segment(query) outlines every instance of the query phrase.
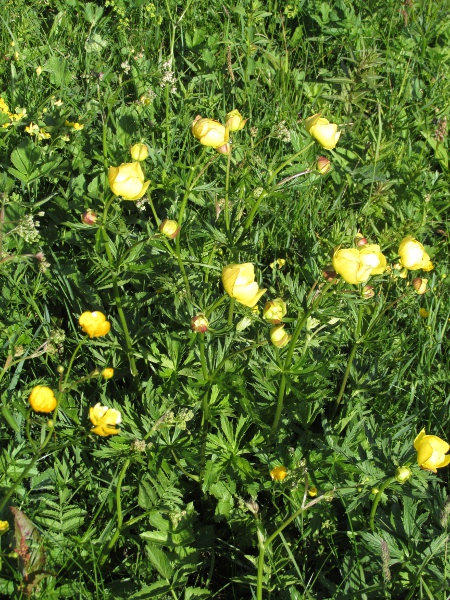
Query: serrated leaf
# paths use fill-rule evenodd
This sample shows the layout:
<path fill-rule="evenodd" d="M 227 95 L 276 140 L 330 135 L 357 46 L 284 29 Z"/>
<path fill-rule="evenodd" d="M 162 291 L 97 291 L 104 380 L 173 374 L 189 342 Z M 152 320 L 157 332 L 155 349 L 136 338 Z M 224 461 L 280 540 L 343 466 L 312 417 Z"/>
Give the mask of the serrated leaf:
<path fill-rule="evenodd" d="M 149 543 L 146 547 L 147 554 L 153 566 L 158 572 L 161 576 L 168 580 L 172 578 L 173 571 L 172 567 L 164 551 L 158 547 L 154 545 Z"/>

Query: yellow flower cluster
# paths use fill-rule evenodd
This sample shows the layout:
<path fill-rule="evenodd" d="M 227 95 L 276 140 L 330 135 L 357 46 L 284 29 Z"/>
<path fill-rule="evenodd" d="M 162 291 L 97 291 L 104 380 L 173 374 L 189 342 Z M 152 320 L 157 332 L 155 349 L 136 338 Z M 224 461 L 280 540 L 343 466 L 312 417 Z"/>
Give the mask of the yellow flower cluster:
<path fill-rule="evenodd" d="M 26 127 L 25 128 L 25 132 L 29 134 L 30 135 L 35 135 L 40 140 L 46 139 L 50 139 L 51 138 L 51 134 L 45 131 L 44 129 L 39 127 L 39 125 L 32 123 L 31 123 Z"/>
<path fill-rule="evenodd" d="M 0 113 L 9 117 L 10 121 L 1 125 L 2 128 L 7 128 L 11 126 L 15 121 L 18 121 L 26 117 L 26 110 L 23 108 L 16 108 L 16 113 L 10 112 L 8 105 L 4 99 L 4 98 L 0 97 Z"/>
<path fill-rule="evenodd" d="M 224 125 L 217 121 L 207 118 L 203 118 L 199 115 L 196 117 L 191 126 L 191 131 L 195 138 L 199 140 L 202 145 L 215 148 L 217 152 L 228 155 L 231 151 L 231 146 L 229 143 L 229 133 L 242 130 L 247 120 L 243 118 L 240 112 L 236 109 L 226 114 L 226 123 Z"/>
<path fill-rule="evenodd" d="M 386 257 L 382 254 L 378 245 L 374 244 L 366 244 L 357 248 L 348 248 L 338 249 L 334 254 L 332 263 L 334 269 L 337 274 L 341 275 L 346 282 L 354 285 L 366 282 L 371 275 L 381 274 L 386 270 L 387 264 Z"/>

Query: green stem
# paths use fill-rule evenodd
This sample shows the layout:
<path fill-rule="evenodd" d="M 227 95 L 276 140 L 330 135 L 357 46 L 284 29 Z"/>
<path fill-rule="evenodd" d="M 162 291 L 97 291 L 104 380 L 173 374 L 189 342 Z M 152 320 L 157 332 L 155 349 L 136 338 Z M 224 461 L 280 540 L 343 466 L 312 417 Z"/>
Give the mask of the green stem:
<path fill-rule="evenodd" d="M 235 298 L 230 298 L 230 302 L 229 309 L 228 318 L 227 322 L 228 326 L 232 326 L 233 322 L 233 317 L 235 301 Z"/>
<path fill-rule="evenodd" d="M 171 452 L 176 464 L 181 471 L 185 475 L 189 478 L 197 482 L 199 481 L 199 477 L 195 475 L 193 475 L 187 472 L 181 464 L 173 449 L 172 448 Z"/>
<path fill-rule="evenodd" d="M 226 229 L 228 236 L 230 232 L 230 225 L 229 202 L 229 193 L 230 173 L 231 155 L 230 151 L 227 156 L 226 178 L 225 183 L 225 200 L 224 211 Z"/>
<path fill-rule="evenodd" d="M 334 279 L 333 281 L 324 286 L 317 297 L 302 318 L 300 318 L 301 312 L 298 316 L 297 324 L 291 338 L 283 368 L 278 397 L 274 420 L 269 437 L 273 437 L 278 427 L 278 424 L 282 413 L 287 382 L 285 374 L 289 370 L 298 338 L 304 325 L 309 317 L 316 309 L 318 305 L 330 287 L 334 286 Z"/>
<path fill-rule="evenodd" d="M 379 490 L 374 499 L 371 510 L 369 520 L 370 527 L 373 532 L 375 529 L 374 520 L 377 508 L 384 490 L 395 481 L 395 477 L 391 477 L 386 480 L 379 488 Z"/>
<path fill-rule="evenodd" d="M 122 483 L 125 476 L 127 470 L 130 464 L 131 460 L 127 459 L 124 463 L 120 472 L 117 484 L 116 491 L 116 498 L 117 520 L 117 527 L 115 532 L 101 560 L 101 564 L 104 564 L 108 557 L 110 552 L 119 538 L 122 528 L 123 520 L 123 516 L 121 499 L 121 495 Z"/>
<path fill-rule="evenodd" d="M 282 163 L 272 174 L 269 178 L 264 190 L 256 201 L 251 210 L 248 216 L 244 226 L 244 231 L 248 230 L 252 224 L 254 218 L 264 197 L 268 195 L 272 190 L 268 189 L 280 171 L 284 168 L 299 156 L 307 151 L 310 147 L 314 145 L 314 140 L 311 143 Z"/>
<path fill-rule="evenodd" d="M 363 307 L 363 303 L 360 303 L 358 311 L 358 315 L 356 328 L 355 333 L 355 340 L 350 352 L 345 373 L 342 381 L 338 396 L 335 401 L 331 414 L 331 419 L 333 419 L 337 411 L 343 397 L 345 391 L 353 361 L 355 357 L 358 345 L 362 342 L 363 338 L 364 337 L 360 337 L 362 321 Z"/>
<path fill-rule="evenodd" d="M 209 422 L 209 393 L 206 389 L 202 399 L 202 431 L 201 435 L 202 439 L 200 462 L 200 481 L 203 479 L 205 463 L 206 463 L 206 445 Z M 206 383 L 208 383 L 209 377 L 205 354 L 205 340 L 204 342 L 205 334 L 199 332 L 198 336 L 200 351 L 202 374 Z"/>
<path fill-rule="evenodd" d="M 214 302 L 211 306 L 204 311 L 205 317 L 209 317 L 215 309 L 219 306 L 229 297 L 227 293 L 220 298 Z"/>

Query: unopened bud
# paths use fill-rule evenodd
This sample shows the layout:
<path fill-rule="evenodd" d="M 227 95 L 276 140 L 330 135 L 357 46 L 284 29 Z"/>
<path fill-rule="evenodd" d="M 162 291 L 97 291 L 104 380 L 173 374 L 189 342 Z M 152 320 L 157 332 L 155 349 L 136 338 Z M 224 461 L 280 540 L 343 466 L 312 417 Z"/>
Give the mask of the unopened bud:
<path fill-rule="evenodd" d="M 217 152 L 227 155 L 231 153 L 231 144 L 229 143 L 225 143 L 220 146 L 215 148 Z"/>
<path fill-rule="evenodd" d="M 284 325 L 278 325 L 270 330 L 270 337 L 272 344 L 276 347 L 281 348 L 285 346 L 289 343 L 291 337 L 284 329 Z"/>
<path fill-rule="evenodd" d="M 81 221 L 86 225 L 90 225 L 90 226 L 95 224 L 98 218 L 96 213 L 90 209 L 86 209 L 88 210 L 81 216 Z"/>
<path fill-rule="evenodd" d="M 412 282 L 412 284 L 415 290 L 418 295 L 422 295 L 426 293 L 427 289 L 427 285 L 428 279 L 422 278 L 414 278 Z"/>
<path fill-rule="evenodd" d="M 377 495 L 379 493 L 379 489 L 377 487 L 373 487 L 371 491 L 372 496 L 373 495 Z"/>
<path fill-rule="evenodd" d="M 317 169 L 319 173 L 323 175 L 330 171 L 331 167 L 331 163 L 329 159 L 328 158 L 323 156 L 319 156 L 316 163 Z"/>
<path fill-rule="evenodd" d="M 312 498 L 316 497 L 318 492 L 317 487 L 313 486 L 310 486 L 308 490 L 308 495 Z"/>
<path fill-rule="evenodd" d="M 201 314 L 199 314 L 191 318 L 191 329 L 195 332 L 200 333 L 204 333 L 208 331 L 209 326 L 209 322 L 205 315 Z"/>
<path fill-rule="evenodd" d="M 143 143 L 139 143 L 134 145 L 130 148 L 130 152 L 131 156 L 134 161 L 141 161 L 145 160 L 148 156 L 149 153 L 147 145 Z"/>
<path fill-rule="evenodd" d="M 58 374 L 63 374 L 65 370 L 64 366 L 62 365 L 58 365 L 57 369 L 56 369 Z"/>
<path fill-rule="evenodd" d="M 114 369 L 112 368 L 104 368 L 101 372 L 102 377 L 106 380 L 111 379 L 114 375 Z"/>
<path fill-rule="evenodd" d="M 326 266 L 322 272 L 323 277 L 325 278 L 327 282 L 331 283 L 334 279 L 336 284 L 337 282 L 338 284 L 338 275 L 336 271 L 330 266 Z"/>
<path fill-rule="evenodd" d="M 277 298 L 266 303 L 263 310 L 263 319 L 264 319 L 273 324 L 279 324 L 284 316 L 286 315 L 287 309 L 286 304 L 281 298 Z"/>
<path fill-rule="evenodd" d="M 367 285 L 363 287 L 362 294 L 363 298 L 368 299 L 374 297 L 375 293 L 373 289 L 373 286 Z"/>
<path fill-rule="evenodd" d="M 412 474 L 411 470 L 407 467 L 405 466 L 401 466 L 396 469 L 395 474 L 395 478 L 397 482 L 402 484 L 406 482 L 410 478 Z"/>
<path fill-rule="evenodd" d="M 178 224 L 175 220 L 164 219 L 161 223 L 159 227 L 159 231 L 164 235 L 170 239 L 176 238 L 180 231 L 180 228 Z"/>
<path fill-rule="evenodd" d="M 53 419 L 49 419 L 47 422 L 47 426 L 49 429 L 53 429 L 55 424 Z"/>
<path fill-rule="evenodd" d="M 360 247 L 365 245 L 368 243 L 367 239 L 361 234 L 359 233 L 355 235 L 354 242 L 357 247 Z"/>
<path fill-rule="evenodd" d="M 244 502 L 249 511 L 251 511 L 255 516 L 258 514 L 259 510 L 259 506 L 258 503 L 254 500 L 252 499 Z"/>

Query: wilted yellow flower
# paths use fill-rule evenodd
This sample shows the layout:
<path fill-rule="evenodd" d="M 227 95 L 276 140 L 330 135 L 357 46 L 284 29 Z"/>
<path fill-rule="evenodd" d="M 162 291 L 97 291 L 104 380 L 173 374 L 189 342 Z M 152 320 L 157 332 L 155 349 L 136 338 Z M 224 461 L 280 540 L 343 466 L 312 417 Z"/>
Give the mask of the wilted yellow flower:
<path fill-rule="evenodd" d="M 234 298 L 243 305 L 250 307 L 255 306 L 258 301 L 267 289 L 259 289 L 258 285 L 255 281 L 254 265 L 251 263 L 245 263 L 243 264 L 231 264 L 224 267 L 222 271 L 222 282 L 226 292 L 230 297 Z"/>
<path fill-rule="evenodd" d="M 140 164 L 137 161 L 132 163 L 122 163 L 119 167 L 110 166 L 108 173 L 108 179 L 111 190 L 116 196 L 119 196 L 126 200 L 138 200 L 144 196 L 151 181 L 149 180 L 145 182 L 145 177 Z"/>
<path fill-rule="evenodd" d="M 270 339 L 272 343 L 275 347 L 282 348 L 286 346 L 290 342 L 291 337 L 284 329 L 284 325 L 280 325 L 273 327 L 270 331 Z"/>
<path fill-rule="evenodd" d="M 329 150 L 334 149 L 342 133 L 337 131 L 338 125 L 334 123 L 330 123 L 327 119 L 321 117 L 319 112 L 305 120 L 305 127 L 308 133 L 318 141 L 322 147 Z"/>
<path fill-rule="evenodd" d="M 112 368 L 106 368 L 101 371 L 101 376 L 106 380 L 111 379 L 114 375 L 114 369 Z"/>
<path fill-rule="evenodd" d="M 199 140 L 202 145 L 217 148 L 225 145 L 228 141 L 228 133 L 224 125 L 214 120 L 197 116 L 191 126 L 191 131 L 195 138 Z"/>
<path fill-rule="evenodd" d="M 242 130 L 247 120 L 243 118 L 240 112 L 236 109 L 235 109 L 226 114 L 226 127 L 232 132 Z"/>
<path fill-rule="evenodd" d="M 313 486 L 312 486 L 308 488 L 308 495 L 312 498 L 316 497 L 318 492 L 317 487 Z"/>
<path fill-rule="evenodd" d="M 9 529 L 9 525 L 8 521 L 6 521 L 0 520 L 0 533 L 2 533 L 8 530 Z"/>
<path fill-rule="evenodd" d="M 29 403 L 35 412 L 42 412 L 47 413 L 51 412 L 56 408 L 57 402 L 56 398 L 52 389 L 46 386 L 37 385 L 39 386 L 34 387 L 29 397 Z"/>
<path fill-rule="evenodd" d="M 176 238 L 180 231 L 180 228 L 178 224 L 175 220 L 164 219 L 161 223 L 159 227 L 159 231 L 168 238 L 172 239 Z"/>
<path fill-rule="evenodd" d="M 435 473 L 438 468 L 444 467 L 450 463 L 450 455 L 446 455 L 450 448 L 450 445 L 437 436 L 425 434 L 425 429 L 423 429 L 414 440 L 414 447 L 418 454 L 417 458 L 419 466 L 424 469 L 429 470 Z"/>
<path fill-rule="evenodd" d="M 118 434 L 121 430 L 116 427 L 121 423 L 121 414 L 118 410 L 103 406 L 99 402 L 95 406 L 90 408 L 89 413 L 89 418 L 94 426 L 90 431 L 100 436 L 106 436 Z"/>
<path fill-rule="evenodd" d="M 423 307 L 419 309 L 419 315 L 423 318 L 427 318 L 429 316 L 429 312 L 424 308 Z"/>
<path fill-rule="evenodd" d="M 348 283 L 353 284 L 365 283 L 371 275 L 382 274 L 386 269 L 386 258 L 380 251 L 379 246 L 374 244 L 367 244 L 359 248 L 338 249 L 335 253 L 332 261 L 334 270 Z"/>
<path fill-rule="evenodd" d="M 287 474 L 287 469 L 283 466 L 279 466 L 274 468 L 270 471 L 270 475 L 272 479 L 278 481 L 282 481 L 286 478 Z"/>
<path fill-rule="evenodd" d="M 400 244 L 398 251 L 400 258 L 400 262 L 403 267 L 409 270 L 413 270 L 422 269 L 426 271 L 431 271 L 434 267 L 429 256 L 425 251 L 423 245 L 412 236 L 410 234 L 404 238 Z"/>
<path fill-rule="evenodd" d="M 79 319 L 79 323 L 83 331 L 88 334 L 90 338 L 101 337 L 107 334 L 110 330 L 110 323 L 106 319 L 105 315 L 98 311 L 91 312 L 87 311 L 81 314 Z"/>
<path fill-rule="evenodd" d="M 426 293 L 427 289 L 427 287 L 428 279 L 424 278 L 414 278 L 412 282 L 413 286 L 415 290 L 418 295 L 422 295 Z"/>
<path fill-rule="evenodd" d="M 67 120 L 65 122 L 65 126 L 68 127 L 70 127 L 76 130 L 82 130 L 84 127 L 84 125 L 77 122 L 71 122 Z"/>
<path fill-rule="evenodd" d="M 264 319 L 273 324 L 279 324 L 284 316 L 286 315 L 287 311 L 286 303 L 280 298 L 277 298 L 273 300 L 266 302 L 263 311 L 263 319 Z"/>
<path fill-rule="evenodd" d="M 141 161 L 145 160 L 148 156 L 149 153 L 147 144 L 142 143 L 137 143 L 130 148 L 130 152 L 131 156 L 134 161 Z"/>

